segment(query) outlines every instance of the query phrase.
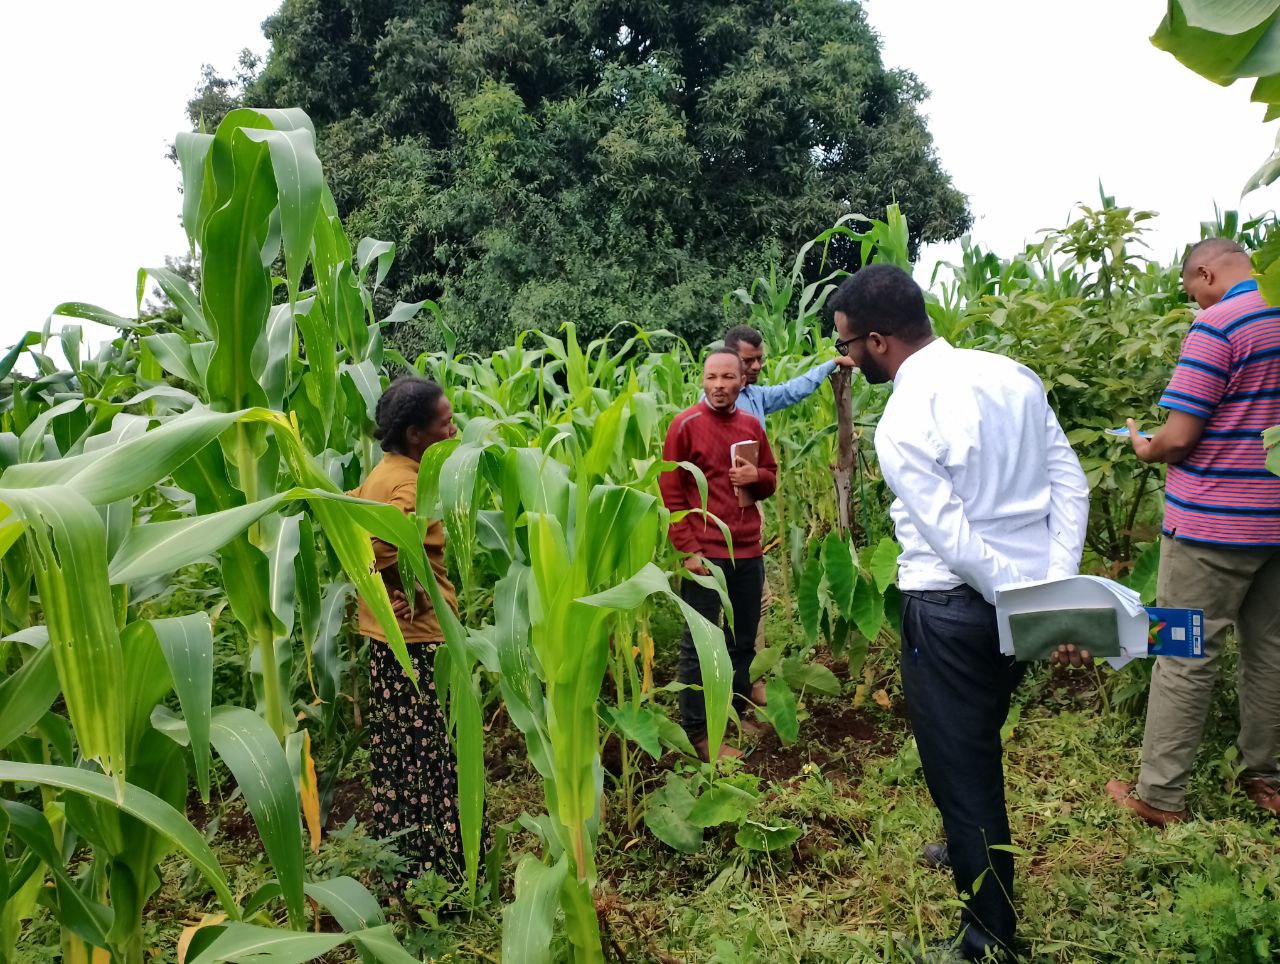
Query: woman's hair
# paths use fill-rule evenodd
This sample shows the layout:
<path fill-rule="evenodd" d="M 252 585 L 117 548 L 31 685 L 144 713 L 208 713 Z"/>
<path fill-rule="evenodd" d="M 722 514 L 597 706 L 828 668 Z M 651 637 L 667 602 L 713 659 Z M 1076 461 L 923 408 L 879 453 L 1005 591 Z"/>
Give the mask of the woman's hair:
<path fill-rule="evenodd" d="M 444 395 L 443 389 L 433 381 L 418 377 L 406 376 L 398 378 L 391 383 L 379 399 L 375 411 L 376 428 L 373 434 L 384 451 L 391 452 L 402 450 L 406 444 L 405 433 L 411 427 L 422 426 L 435 418 L 440 400 Z"/>

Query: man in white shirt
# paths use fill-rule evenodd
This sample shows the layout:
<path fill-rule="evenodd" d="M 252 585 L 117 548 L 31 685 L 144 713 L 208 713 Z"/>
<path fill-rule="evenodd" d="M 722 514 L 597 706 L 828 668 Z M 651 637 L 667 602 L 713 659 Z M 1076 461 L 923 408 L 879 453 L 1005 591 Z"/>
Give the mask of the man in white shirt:
<path fill-rule="evenodd" d="M 957 349 L 933 335 L 921 290 L 905 271 L 890 265 L 869 265 L 847 279 L 828 301 L 838 332 L 837 349 L 851 357 L 870 383 L 893 382 L 894 389 L 874 436 L 883 477 L 896 497 L 891 511 L 902 548 L 898 584 L 902 592 L 902 682 L 928 788 L 942 815 L 950 862 L 960 893 L 967 898 L 956 949 L 967 959 L 981 959 L 988 952 L 1011 959 L 1015 927 L 1012 855 L 999 847 L 1010 843 L 1004 788 L 1000 730 L 1025 667 L 1000 654 L 994 605 L 995 589 L 1011 584 L 1078 573 L 1090 500 L 1086 479 L 1034 372 L 1008 358 L 984 352 Z"/>

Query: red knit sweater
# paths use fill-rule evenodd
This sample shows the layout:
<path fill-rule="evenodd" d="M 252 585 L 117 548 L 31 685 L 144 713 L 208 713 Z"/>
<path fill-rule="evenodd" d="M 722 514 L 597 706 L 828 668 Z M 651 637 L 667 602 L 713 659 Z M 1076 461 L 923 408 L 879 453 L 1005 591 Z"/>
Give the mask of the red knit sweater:
<path fill-rule="evenodd" d="M 751 440 L 759 441 L 759 479 L 749 490 L 756 500 L 767 498 L 775 491 L 777 466 L 761 424 L 756 418 L 737 410 L 727 414 L 718 412 L 703 400 L 676 416 L 669 427 L 664 448 L 664 460 L 690 462 L 702 470 L 708 483 L 707 511 L 721 520 L 731 532 L 733 558 L 751 558 L 762 556 L 760 511 L 757 506 L 741 507 L 729 477 L 731 444 Z M 731 554 L 720 527 L 698 512 L 672 525 L 669 532 L 672 543 L 682 551 L 722 559 L 729 558 Z M 701 497 L 693 474 L 682 468 L 662 474 L 660 486 L 665 505 L 671 513 L 702 508 Z"/>

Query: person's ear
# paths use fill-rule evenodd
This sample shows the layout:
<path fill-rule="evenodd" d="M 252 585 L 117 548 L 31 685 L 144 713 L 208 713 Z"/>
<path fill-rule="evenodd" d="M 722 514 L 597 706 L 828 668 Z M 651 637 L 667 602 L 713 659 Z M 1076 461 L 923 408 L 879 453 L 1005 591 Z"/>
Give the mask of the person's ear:
<path fill-rule="evenodd" d="M 870 332 L 865 339 L 869 347 L 877 354 L 883 354 L 887 353 L 889 346 L 887 339 L 878 332 Z"/>

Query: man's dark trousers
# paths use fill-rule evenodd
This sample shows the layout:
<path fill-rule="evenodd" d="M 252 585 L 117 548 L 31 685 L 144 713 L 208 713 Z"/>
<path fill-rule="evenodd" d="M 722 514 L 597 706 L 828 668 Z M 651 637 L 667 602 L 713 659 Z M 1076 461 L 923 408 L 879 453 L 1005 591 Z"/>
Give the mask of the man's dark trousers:
<path fill-rule="evenodd" d="M 726 643 L 733 667 L 734 706 L 740 713 L 748 708 L 751 689 L 750 666 L 755 654 L 755 642 L 765 577 L 763 557 L 733 560 L 707 559 L 708 564 L 718 567 L 724 574 L 729 601 L 733 611 L 734 629 L 729 630 L 727 618 L 723 622 Z M 707 734 L 704 695 L 701 689 L 687 689 L 680 692 L 679 700 L 682 724 L 691 740 L 699 740 Z M 690 578 L 684 578 L 681 587 L 681 597 L 693 608 L 713 624 L 722 623 L 721 598 L 715 590 L 705 588 Z M 680 683 L 701 685 L 701 671 L 691 632 L 686 628 L 680 644 L 679 679 Z"/>
<path fill-rule="evenodd" d="M 969 959 L 981 959 L 987 949 L 1010 952 L 1017 921 L 1013 907 L 1013 855 L 992 846 L 1010 844 L 1000 731 L 1006 719 L 1012 693 L 1025 673 L 1025 666 L 1000 653 L 995 609 L 975 590 L 964 586 L 948 591 L 904 592 L 902 615 L 902 678 L 907 707 L 928 788 L 942 816 L 952 868 L 960 895 L 969 895 L 963 915 L 964 934 L 960 950 Z M 981 876 L 983 880 L 975 895 L 974 884 Z"/>

